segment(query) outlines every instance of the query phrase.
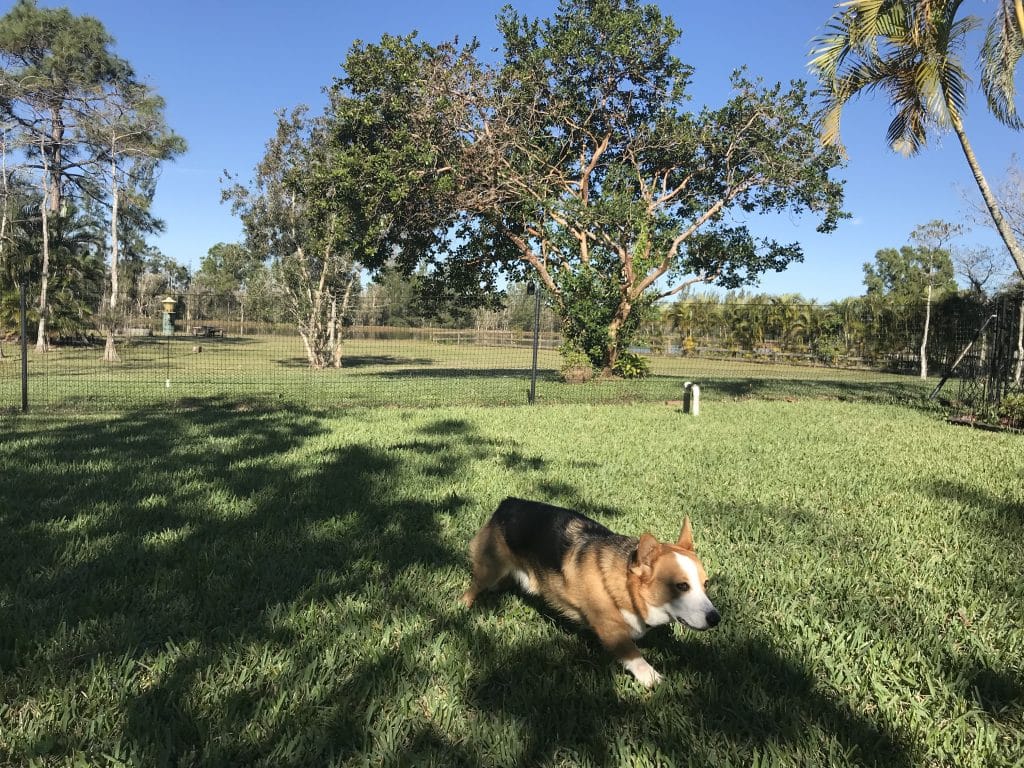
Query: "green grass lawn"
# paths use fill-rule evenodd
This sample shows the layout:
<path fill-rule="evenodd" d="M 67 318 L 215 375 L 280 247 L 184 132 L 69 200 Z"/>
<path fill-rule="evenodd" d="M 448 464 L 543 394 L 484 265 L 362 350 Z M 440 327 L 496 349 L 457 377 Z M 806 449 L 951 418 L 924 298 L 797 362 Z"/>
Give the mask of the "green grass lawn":
<path fill-rule="evenodd" d="M 552 405 L 533 408 L 355 409 L 332 414 L 215 399 L 172 411 L 128 410 L 116 416 L 0 417 L 0 764 L 184 766 L 461 765 L 1012 766 L 1024 753 L 1024 437 L 950 427 L 933 414 L 891 405 L 798 399 L 791 402 L 708 398 L 698 421 L 663 406 Z M 555 619 L 539 604 L 508 593 L 493 595 L 469 613 L 456 600 L 467 583 L 466 543 L 500 500 L 510 493 L 575 506 L 619 531 L 674 539 L 684 514 L 689 514 L 724 623 L 709 633 L 660 628 L 641 641 L 646 655 L 667 679 L 649 693 L 613 662 L 591 635 Z"/>
<path fill-rule="evenodd" d="M 100 411 L 151 405 L 172 405 L 198 398 L 269 394 L 283 403 L 305 406 L 402 405 L 410 406 L 523 404 L 527 400 L 532 353 L 530 346 L 492 346 L 434 343 L 424 340 L 367 339 L 347 341 L 341 370 L 309 371 L 298 336 L 264 336 L 205 339 L 182 337 L 137 339 L 119 345 L 120 363 L 101 363 L 101 348 L 58 348 L 44 355 L 29 352 L 30 406 L 42 410 Z M 567 385 L 556 380 L 561 358 L 555 350 L 539 350 L 537 397 L 546 403 L 662 401 L 681 397 L 683 381 L 693 380 L 727 395 L 820 395 L 883 399 L 921 398 L 934 384 L 911 377 L 866 370 L 847 370 L 820 366 L 761 363 L 745 358 L 719 359 L 651 356 L 652 377 L 634 381 L 593 381 L 585 386 Z M 0 363 L 0 410 L 20 407 L 20 362 L 8 345 L 8 357 Z"/>

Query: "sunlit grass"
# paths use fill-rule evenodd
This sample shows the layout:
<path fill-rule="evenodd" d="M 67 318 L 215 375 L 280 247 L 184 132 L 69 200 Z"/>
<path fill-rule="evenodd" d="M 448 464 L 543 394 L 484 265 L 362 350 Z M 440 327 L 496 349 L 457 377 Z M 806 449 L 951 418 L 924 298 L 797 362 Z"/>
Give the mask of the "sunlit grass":
<path fill-rule="evenodd" d="M 530 345 L 489 346 L 412 340 L 356 339 L 347 341 L 341 370 L 310 371 L 299 338 L 292 336 L 230 337 L 201 340 L 189 337 L 134 339 L 119 346 L 120 363 L 102 363 L 100 349 L 63 347 L 41 355 L 30 352 L 30 405 L 45 409 L 105 410 L 150 404 L 171 405 L 194 398 L 269 395 L 284 403 L 330 407 L 341 405 L 502 405 L 526 402 L 533 354 Z M 684 381 L 697 381 L 725 396 L 769 395 L 817 395 L 896 400 L 921 399 L 934 382 L 874 371 L 758 362 L 747 358 L 721 359 L 651 356 L 652 377 L 639 381 L 597 380 L 582 386 L 558 382 L 559 355 L 555 350 L 540 349 L 538 359 L 537 399 L 548 403 L 650 401 L 679 399 Z M 20 361 L 10 357 L 0 363 L 0 408 L 20 406 Z"/>
<path fill-rule="evenodd" d="M 355 409 L 328 415 L 236 399 L 206 401 L 172 411 L 128 411 L 116 417 L 5 418 L 0 451 L 0 764 L 27 765 L 537 765 L 1010 766 L 1024 753 L 1024 483 L 1022 438 L 954 428 L 928 413 L 891 406 L 801 399 L 794 401 L 710 400 L 700 419 L 685 418 L 668 406 L 543 406 L 531 409 Z M 587 634 L 555 620 L 536 603 L 504 592 L 467 613 L 456 602 L 467 580 L 466 542 L 502 498 L 510 493 L 577 507 L 622 532 L 673 537 L 689 513 L 724 622 L 707 634 L 661 629 L 641 643 L 666 681 L 652 693 L 639 688 Z"/>

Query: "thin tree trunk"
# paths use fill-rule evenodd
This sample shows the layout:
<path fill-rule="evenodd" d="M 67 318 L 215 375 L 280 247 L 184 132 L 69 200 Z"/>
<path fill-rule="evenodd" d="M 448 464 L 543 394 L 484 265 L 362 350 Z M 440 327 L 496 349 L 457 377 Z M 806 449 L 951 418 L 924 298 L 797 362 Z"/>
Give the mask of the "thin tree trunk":
<path fill-rule="evenodd" d="M 923 380 L 928 378 L 927 345 L 930 326 L 930 319 L 932 299 L 932 286 L 930 283 L 927 289 L 926 312 L 924 328 L 920 350 L 920 378 Z"/>
<path fill-rule="evenodd" d="M 348 280 L 342 300 L 340 313 L 336 312 L 336 298 L 332 304 L 332 337 L 333 363 L 335 368 L 342 368 L 342 356 L 343 340 L 340 325 L 348 310 L 353 290 L 356 280 L 354 275 Z"/>
<path fill-rule="evenodd" d="M 43 162 L 43 182 L 44 194 L 41 207 L 42 213 L 43 261 L 40 281 L 39 318 L 36 345 L 36 352 L 47 352 L 49 348 L 48 337 L 49 329 L 48 325 L 49 311 L 48 283 L 50 268 L 49 235 L 49 213 L 59 214 L 61 207 L 60 177 L 61 173 L 64 126 L 58 109 L 51 109 L 52 128 L 50 146 L 46 145 L 44 137 L 40 135 L 40 155 Z"/>
<path fill-rule="evenodd" d="M 341 347 L 337 324 L 338 319 L 337 306 L 337 297 L 332 294 L 331 301 L 331 311 L 329 325 L 329 331 L 328 346 L 331 351 L 331 363 L 334 368 L 341 368 Z"/>
<path fill-rule="evenodd" d="M 1024 249 L 1015 237 L 1000 208 L 997 201 L 984 176 L 967 136 L 961 120 L 956 113 L 951 112 L 951 121 L 955 132 L 961 144 L 966 159 L 997 231 L 1010 253 L 1022 278 L 1024 278 Z"/>
<path fill-rule="evenodd" d="M 119 192 L 117 182 L 117 171 L 116 162 L 112 160 L 111 165 L 112 180 L 111 189 L 111 270 L 110 283 L 111 291 L 107 324 L 105 350 L 102 358 L 104 362 L 119 362 L 120 358 L 116 350 L 114 334 L 119 292 L 119 245 L 118 234 Z"/>
<path fill-rule="evenodd" d="M 1024 296 L 1022 296 L 1019 312 L 1019 317 L 1017 343 L 1017 359 L 1014 380 L 1017 387 L 1022 386 L 1022 374 L 1024 374 Z"/>
<path fill-rule="evenodd" d="M 632 305 L 628 300 L 623 300 L 620 305 L 608 329 L 608 342 L 606 356 L 606 364 L 603 373 L 609 376 L 613 372 L 620 353 L 619 344 L 619 337 L 621 329 L 631 315 Z"/>
<path fill-rule="evenodd" d="M 43 353 L 48 352 L 48 316 L 49 312 L 48 299 L 49 253 L 49 217 L 47 207 L 47 200 L 49 193 L 47 192 L 44 196 L 41 206 L 42 226 L 42 267 L 40 281 L 39 316 L 36 344 L 36 352 Z"/>
<path fill-rule="evenodd" d="M 316 368 L 316 358 L 313 351 L 313 347 L 310 341 L 309 333 L 305 330 L 300 328 L 299 331 L 307 355 L 307 359 L 311 367 Z"/>
<path fill-rule="evenodd" d="M 2 179 L 3 188 L 2 211 L 0 215 L 0 265 L 5 264 L 6 234 L 8 223 L 8 207 L 10 203 L 10 196 L 9 179 L 7 169 L 7 132 L 5 128 L 0 135 L 0 172 Z M 4 359 L 3 342 L 3 337 L 0 333 L 0 359 Z"/>

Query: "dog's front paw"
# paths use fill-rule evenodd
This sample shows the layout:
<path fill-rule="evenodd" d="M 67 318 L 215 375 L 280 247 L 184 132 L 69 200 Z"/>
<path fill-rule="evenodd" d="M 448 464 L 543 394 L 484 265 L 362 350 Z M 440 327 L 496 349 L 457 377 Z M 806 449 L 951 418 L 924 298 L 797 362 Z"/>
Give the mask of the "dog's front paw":
<path fill-rule="evenodd" d="M 623 662 L 624 667 L 646 688 L 652 688 L 662 680 L 662 676 L 642 657 L 637 657 Z"/>

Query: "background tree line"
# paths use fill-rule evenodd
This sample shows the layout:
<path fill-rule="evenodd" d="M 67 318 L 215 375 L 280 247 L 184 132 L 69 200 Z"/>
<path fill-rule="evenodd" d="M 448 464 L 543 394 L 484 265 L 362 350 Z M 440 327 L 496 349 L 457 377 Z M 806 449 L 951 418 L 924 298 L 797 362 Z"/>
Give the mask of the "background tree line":
<path fill-rule="evenodd" d="M 114 336 L 134 298 L 135 275 L 161 259 L 146 246 L 145 237 L 164 227 L 150 212 L 160 164 L 184 152 L 186 143 L 165 124 L 163 99 L 137 77 L 130 64 L 113 52 L 114 40 L 96 18 L 72 15 L 66 8 L 40 8 L 34 0 L 19 0 L 0 20 L 0 139 L 4 158 L 0 182 L 0 299 L 5 321 L 10 318 L 13 286 L 24 279 L 30 285 L 37 351 L 46 352 L 52 334 L 75 335 L 89 327 L 102 331 L 106 339 L 104 360 L 117 360 Z"/>
<path fill-rule="evenodd" d="M 215 245 L 194 275 L 147 247 L 145 237 L 163 226 L 149 211 L 160 165 L 185 149 L 163 120 L 163 103 L 112 50 L 113 41 L 98 20 L 20 0 L 0 21 L 0 135 L 4 155 L 0 233 L 0 312 L 10 319 L 14 284 L 22 276 L 30 278 L 37 349 L 45 351 L 50 335 L 99 331 L 106 336 L 106 360 L 116 359 L 115 332 L 131 313 L 146 314 L 157 291 L 188 293 L 185 312 L 201 317 L 230 302 L 241 318 L 289 323 L 300 334 L 312 367 L 341 366 L 344 327 L 362 318 L 384 323 L 468 326 L 510 311 L 500 288 L 537 280 L 570 352 L 605 372 L 658 321 L 664 303 L 705 284 L 734 292 L 803 258 L 802 246 L 757 236 L 757 213 L 809 214 L 826 233 L 844 216 L 837 123 L 842 107 L 858 93 L 883 87 L 900 109 L 888 135 L 894 147 L 911 152 L 922 146 L 930 129 L 952 128 L 976 171 L 961 119 L 967 78 L 956 56 L 975 18 L 958 16 L 960 2 L 925 3 L 902 0 L 842 4 L 811 60 L 825 91 L 818 105 L 802 83 L 768 84 L 740 70 L 723 105 L 692 109 L 687 96 L 693 69 L 675 55 L 680 29 L 657 5 L 633 0 L 562 0 L 549 18 L 532 19 L 507 6 L 496 20 L 504 45 L 489 58 L 458 40 L 427 44 L 413 32 L 351 47 L 318 115 L 303 106 L 281 111 L 264 156 L 249 179 L 226 178 L 224 197 L 245 225 L 245 243 Z M 983 52 L 983 88 L 996 117 L 1017 128 L 1013 78 L 1021 50 L 1019 1 L 997 2 Z M 924 315 L 917 352 L 925 376 L 933 309 L 948 277 L 933 259 L 921 285 L 878 261 L 874 294 L 923 293 Z M 984 211 L 1014 255 L 1014 199 L 999 199 L 977 170 Z M 922 259 L 946 247 L 952 232 L 921 231 L 905 257 Z M 407 291 L 406 301 L 382 301 L 381 293 Z"/>

